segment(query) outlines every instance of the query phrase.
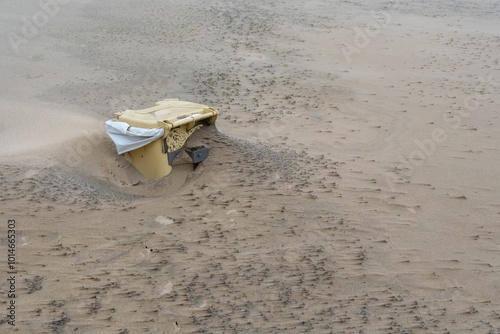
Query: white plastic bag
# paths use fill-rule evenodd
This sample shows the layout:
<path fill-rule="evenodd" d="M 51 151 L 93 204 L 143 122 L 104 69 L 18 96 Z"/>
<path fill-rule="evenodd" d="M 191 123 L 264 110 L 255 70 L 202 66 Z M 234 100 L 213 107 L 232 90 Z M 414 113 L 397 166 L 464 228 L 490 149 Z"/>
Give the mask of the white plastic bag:
<path fill-rule="evenodd" d="M 156 128 L 148 129 L 130 126 L 128 123 L 112 120 L 105 121 L 106 132 L 111 138 L 115 144 L 119 155 L 144 146 L 163 136 L 164 132 L 164 128 Z"/>

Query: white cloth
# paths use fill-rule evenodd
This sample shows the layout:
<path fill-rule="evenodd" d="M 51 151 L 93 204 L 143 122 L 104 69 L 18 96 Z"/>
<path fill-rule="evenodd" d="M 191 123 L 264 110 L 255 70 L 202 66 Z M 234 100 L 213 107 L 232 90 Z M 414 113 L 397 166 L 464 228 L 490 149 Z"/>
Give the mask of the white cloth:
<path fill-rule="evenodd" d="M 164 132 L 164 128 L 154 128 L 148 129 L 130 126 L 128 123 L 112 120 L 105 121 L 106 132 L 111 138 L 115 144 L 119 155 L 144 146 L 163 136 Z"/>

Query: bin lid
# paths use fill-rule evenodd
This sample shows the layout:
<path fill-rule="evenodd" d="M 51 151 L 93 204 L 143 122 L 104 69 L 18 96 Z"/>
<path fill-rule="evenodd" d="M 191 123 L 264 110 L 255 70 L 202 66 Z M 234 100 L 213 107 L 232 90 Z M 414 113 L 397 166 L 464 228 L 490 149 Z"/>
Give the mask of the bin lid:
<path fill-rule="evenodd" d="M 146 128 L 152 128 L 159 127 L 162 123 L 173 124 L 187 117 L 195 115 L 197 119 L 202 119 L 211 117 L 218 112 L 214 109 L 202 104 L 192 103 L 194 102 L 181 101 L 177 99 L 166 99 L 158 102 L 157 101 L 155 106 L 149 108 L 138 110 L 126 110 L 122 112 L 115 113 L 117 120 L 126 122 L 131 125 L 134 126 Z"/>

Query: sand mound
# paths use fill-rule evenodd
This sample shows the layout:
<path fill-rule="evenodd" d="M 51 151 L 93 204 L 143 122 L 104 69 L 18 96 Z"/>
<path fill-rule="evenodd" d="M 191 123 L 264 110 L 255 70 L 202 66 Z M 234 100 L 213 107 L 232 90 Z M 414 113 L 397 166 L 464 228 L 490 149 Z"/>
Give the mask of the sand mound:
<path fill-rule="evenodd" d="M 2 101 L 0 112 L 2 119 L 0 135 L 0 139 L 2 143 L 0 146 L 0 156 L 9 157 L 28 153 L 36 150 L 59 149 L 72 139 L 96 129 L 102 130 L 102 125 L 100 120 L 84 115 L 75 110 L 62 108 L 61 106 L 57 106 L 41 103 L 37 104 L 15 101 Z"/>
<path fill-rule="evenodd" d="M 3 197 L 13 200 L 23 199 L 38 202 L 48 200 L 60 204 L 81 204 L 87 207 L 97 208 L 109 205 L 123 206 L 135 199 L 146 198 L 167 198 L 178 195 L 185 185 L 189 189 L 191 184 L 202 184 L 203 188 L 222 188 L 247 184 L 257 187 L 265 187 L 271 184 L 289 189 L 306 184 L 310 176 L 299 160 L 308 160 L 293 151 L 277 150 L 262 144 L 254 143 L 225 135 L 214 126 L 203 128 L 190 137 L 186 146 L 206 145 L 210 151 L 209 158 L 199 165 L 196 170 L 185 152 L 181 152 L 174 162 L 172 173 L 168 176 L 157 180 L 150 180 L 142 176 L 124 157 L 117 154 L 114 144 L 104 131 L 102 125 L 93 120 L 75 116 L 76 121 L 83 121 L 92 125 L 99 124 L 97 128 L 81 130 L 82 136 L 59 134 L 54 138 L 48 138 L 50 145 L 43 149 L 38 145 L 22 142 L 22 154 L 12 155 L 9 162 L 4 162 L 2 176 L 7 194 L 19 193 L 19 195 Z M 251 175 L 251 178 L 243 179 L 240 175 Z M 51 117 L 56 117 L 58 113 L 52 113 Z"/>

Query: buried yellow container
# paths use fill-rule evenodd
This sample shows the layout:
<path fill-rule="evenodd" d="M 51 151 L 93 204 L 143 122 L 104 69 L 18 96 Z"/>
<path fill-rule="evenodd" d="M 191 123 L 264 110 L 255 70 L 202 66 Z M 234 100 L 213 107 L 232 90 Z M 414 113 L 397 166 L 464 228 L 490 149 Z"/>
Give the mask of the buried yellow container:
<path fill-rule="evenodd" d="M 118 153 L 123 155 L 141 174 L 150 179 L 156 179 L 170 174 L 172 167 L 172 162 L 178 154 L 191 134 L 199 128 L 214 124 L 219 113 L 216 109 L 200 104 L 172 99 L 158 101 L 154 107 L 140 110 L 127 110 L 115 113 L 115 119 L 106 122 L 106 130 L 108 134 L 115 143 Z M 187 149 L 187 152 L 194 162 L 202 161 L 209 152 L 203 147 Z"/>

